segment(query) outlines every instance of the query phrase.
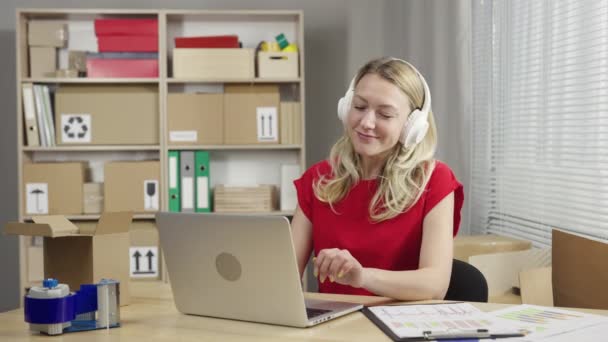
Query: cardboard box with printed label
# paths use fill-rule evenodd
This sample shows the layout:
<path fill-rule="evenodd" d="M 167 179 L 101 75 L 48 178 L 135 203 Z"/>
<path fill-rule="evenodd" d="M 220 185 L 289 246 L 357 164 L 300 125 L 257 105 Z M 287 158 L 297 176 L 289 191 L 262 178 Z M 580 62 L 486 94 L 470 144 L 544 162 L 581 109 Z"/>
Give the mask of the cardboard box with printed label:
<path fill-rule="evenodd" d="M 129 284 L 129 265 L 126 257 L 129 250 L 129 228 L 132 218 L 132 212 L 121 212 L 111 213 L 107 212 L 102 214 L 97 225 L 88 229 L 83 227 L 79 228 L 62 215 L 32 216 L 33 223 L 9 222 L 5 227 L 5 234 L 43 237 L 44 278 L 51 277 L 69 285 L 71 291 L 78 290 L 81 284 L 97 283 L 103 278 L 115 279 L 120 282 L 120 302 L 122 306 L 130 303 Z"/>
<path fill-rule="evenodd" d="M 159 144 L 159 103 L 157 86 L 147 85 L 91 85 L 83 86 L 63 85 L 56 91 L 55 104 L 55 116 L 57 144 L 62 145 L 105 145 L 128 144 L 138 145 L 145 144 Z"/>
<path fill-rule="evenodd" d="M 224 101 L 224 140 L 225 144 L 279 144 L 279 117 L 278 113 L 280 97 L 279 92 L 279 87 L 276 85 L 247 85 L 236 84 L 225 86 Z"/>
<path fill-rule="evenodd" d="M 105 164 L 104 169 L 104 207 L 105 211 L 132 211 L 138 213 L 152 213 L 160 210 L 160 163 L 157 161 L 137 161 L 133 162 L 110 162 Z"/>
<path fill-rule="evenodd" d="M 79 162 L 59 163 L 25 163 L 23 166 L 23 197 L 22 202 L 24 215 L 67 214 L 73 214 L 77 215 L 83 213 L 83 185 L 85 177 L 86 163 Z"/>
<path fill-rule="evenodd" d="M 223 143 L 223 119 L 224 109 L 223 94 L 173 93 L 168 94 L 167 115 L 168 139 L 169 145 L 217 145 Z"/>
<path fill-rule="evenodd" d="M 132 223 L 130 231 L 130 251 L 129 255 L 131 267 L 130 268 L 130 275 L 131 279 L 144 280 L 156 280 L 160 279 L 161 271 L 160 273 L 161 258 L 159 250 L 159 240 L 158 231 L 153 220 L 144 220 L 138 221 Z"/>
<path fill-rule="evenodd" d="M 254 50 L 249 48 L 175 48 L 173 51 L 173 77 L 187 79 L 217 79 L 215 80 L 253 79 L 254 75 Z"/>

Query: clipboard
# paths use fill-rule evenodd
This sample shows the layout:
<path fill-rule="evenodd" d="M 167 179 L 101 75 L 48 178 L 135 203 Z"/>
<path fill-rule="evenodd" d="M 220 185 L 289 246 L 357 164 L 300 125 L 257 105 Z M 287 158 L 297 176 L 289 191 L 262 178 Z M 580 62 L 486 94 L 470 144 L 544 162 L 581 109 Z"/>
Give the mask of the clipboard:
<path fill-rule="evenodd" d="M 522 332 L 517 330 L 510 332 L 493 333 L 490 329 L 463 329 L 450 331 L 440 330 L 425 330 L 418 336 L 401 337 L 394 333 L 392 329 L 386 325 L 386 323 L 371 310 L 367 307 L 363 307 L 362 313 L 381 330 L 394 341 L 417 341 L 446 340 L 477 339 L 493 339 L 513 337 L 522 337 L 526 335 Z M 417 304 L 420 305 L 440 305 L 438 304 Z"/>

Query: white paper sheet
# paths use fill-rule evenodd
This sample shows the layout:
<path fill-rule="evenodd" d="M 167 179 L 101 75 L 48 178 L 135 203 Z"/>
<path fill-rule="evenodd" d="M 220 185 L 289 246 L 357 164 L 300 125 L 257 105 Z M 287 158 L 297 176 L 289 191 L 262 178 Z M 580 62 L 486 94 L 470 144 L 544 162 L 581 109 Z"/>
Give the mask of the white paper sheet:
<path fill-rule="evenodd" d="M 490 333 L 495 334 L 513 333 L 518 331 L 515 325 L 507 321 L 495 319 L 487 313 L 481 311 L 469 303 L 453 303 L 447 304 L 408 305 L 390 306 L 378 306 L 369 308 L 376 316 L 398 336 L 402 338 L 407 337 L 418 337 L 423 336 L 425 331 L 430 331 L 434 334 L 445 334 L 475 331 L 479 329 L 487 329 Z"/>

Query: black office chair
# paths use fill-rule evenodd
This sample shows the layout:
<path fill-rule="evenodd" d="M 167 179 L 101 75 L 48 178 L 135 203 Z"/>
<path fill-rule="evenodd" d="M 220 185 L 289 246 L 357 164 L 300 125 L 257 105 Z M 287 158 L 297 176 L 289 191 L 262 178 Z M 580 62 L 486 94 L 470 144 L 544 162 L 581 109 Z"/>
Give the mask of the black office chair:
<path fill-rule="evenodd" d="M 480 302 L 488 302 L 488 287 L 487 282 L 483 274 L 474 266 L 466 262 L 460 260 L 454 259 L 449 287 L 445 297 L 446 300 Z"/>

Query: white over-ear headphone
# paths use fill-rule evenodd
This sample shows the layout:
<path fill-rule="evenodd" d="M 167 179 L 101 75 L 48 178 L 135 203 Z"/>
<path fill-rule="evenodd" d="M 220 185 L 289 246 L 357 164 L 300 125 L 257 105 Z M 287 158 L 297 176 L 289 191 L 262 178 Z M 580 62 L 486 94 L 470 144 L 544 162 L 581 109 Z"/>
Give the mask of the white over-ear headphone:
<path fill-rule="evenodd" d="M 405 63 L 417 73 L 423 85 L 424 91 L 424 102 L 421 109 L 415 108 L 410 114 L 402 131 L 399 141 L 406 147 L 413 147 L 423 140 L 429 128 L 428 119 L 429 113 L 431 109 L 431 96 L 429 87 L 421 73 L 411 64 L 403 59 L 391 58 L 389 60 L 396 60 Z M 341 121 L 345 122 L 348 112 L 351 108 L 354 91 L 356 76 L 351 81 L 349 87 L 344 96 L 338 101 L 338 116 Z"/>

